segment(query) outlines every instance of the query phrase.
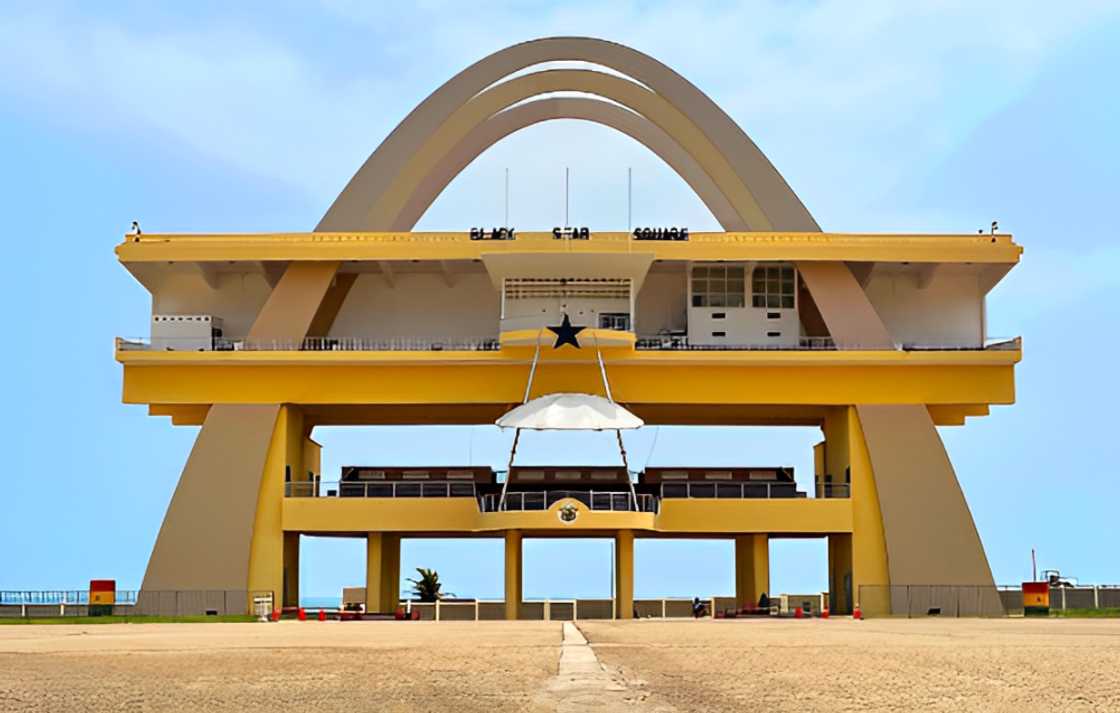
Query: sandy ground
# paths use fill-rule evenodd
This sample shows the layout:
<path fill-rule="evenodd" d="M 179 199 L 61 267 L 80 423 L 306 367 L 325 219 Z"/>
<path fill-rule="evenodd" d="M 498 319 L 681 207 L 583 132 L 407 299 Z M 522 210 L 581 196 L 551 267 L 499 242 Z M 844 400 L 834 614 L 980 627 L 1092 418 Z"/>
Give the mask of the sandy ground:
<path fill-rule="evenodd" d="M 0 626 L 0 711 L 396 711 L 497 712 L 549 710 L 533 700 L 556 672 L 561 633 L 560 623 L 508 622 L 353 622 L 283 622 L 275 624 L 189 624 Z"/>
<path fill-rule="evenodd" d="M 1120 620 L 929 619 L 853 621 L 849 619 L 822 620 L 751 620 L 686 622 L 584 623 L 580 626 L 601 661 L 630 683 L 682 711 L 854 711 L 858 710 L 941 711 L 1120 711 Z"/>
<path fill-rule="evenodd" d="M 583 622 L 565 637 L 558 622 L 418 622 L 44 626 L 0 626 L 0 711 L 166 711 L 177 710 L 530 712 L 559 711 L 741 711 L 930 710 L 1039 711 L 1120 710 L 1120 620 L 831 620 L 825 621 L 695 621 Z"/>

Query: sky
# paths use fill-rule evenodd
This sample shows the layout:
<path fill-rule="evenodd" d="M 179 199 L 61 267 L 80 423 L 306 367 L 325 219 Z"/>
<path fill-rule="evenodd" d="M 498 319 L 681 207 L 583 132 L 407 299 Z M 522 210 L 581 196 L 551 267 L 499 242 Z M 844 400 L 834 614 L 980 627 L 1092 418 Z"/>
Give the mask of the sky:
<path fill-rule="evenodd" d="M 996 221 L 1026 249 L 1021 263 L 988 297 L 989 333 L 1024 338 L 1015 405 L 941 431 L 999 584 L 1029 578 L 1032 547 L 1040 564 L 1091 583 L 1120 583 L 1120 493 L 1112 408 L 1120 399 L 1112 358 L 1120 345 L 1115 296 L 1120 252 L 1111 218 L 1120 200 L 1120 96 L 1120 6 L 1113 2 L 1016 2 L 476 3 L 464 14 L 461 3 L 66 3 L 13 1 L 0 5 L 0 179 L 9 258 L 0 265 L 9 346 L 4 353 L 9 470 L 0 478 L 0 589 L 82 589 L 90 578 L 115 577 L 121 589 L 138 587 L 164 512 L 197 431 L 120 403 L 121 371 L 112 354 L 113 337 L 146 335 L 150 308 L 147 292 L 115 261 L 113 249 L 134 218 L 149 232 L 309 231 L 370 152 L 419 101 L 465 66 L 510 44 L 545 35 L 587 35 L 622 42 L 665 62 L 713 98 L 762 148 L 826 231 L 970 232 Z M 452 230 L 502 222 L 504 171 L 511 171 L 510 222 L 521 230 L 550 228 L 562 219 L 564 168 L 571 171 L 571 222 L 601 230 L 626 229 L 626 170 L 633 169 L 633 222 L 718 230 L 716 222 L 682 181 L 642 146 L 601 126 L 552 121 L 514 134 L 481 156 L 452 183 L 416 227 Z M 321 429 L 324 480 L 344 462 L 504 464 L 511 436 L 483 427 Z M 764 463 L 796 466 L 803 481 L 811 472 L 816 429 L 711 429 L 662 427 L 626 436 L 636 465 Z M 637 596 L 686 596 L 732 592 L 731 547 L 725 542 L 638 542 L 636 568 Z M 604 596 L 610 591 L 608 541 L 526 541 L 525 596 Z M 500 541 L 405 541 L 401 568 L 434 567 L 455 594 L 499 598 L 502 590 Z M 359 541 L 305 539 L 302 551 L 302 593 L 329 597 L 364 580 L 364 549 Z M 809 592 L 825 589 L 827 562 L 822 541 L 771 542 L 772 591 Z M 575 448 L 590 462 L 613 463 L 618 456 L 607 437 L 534 434 L 523 442 L 524 462 L 560 462 Z"/>

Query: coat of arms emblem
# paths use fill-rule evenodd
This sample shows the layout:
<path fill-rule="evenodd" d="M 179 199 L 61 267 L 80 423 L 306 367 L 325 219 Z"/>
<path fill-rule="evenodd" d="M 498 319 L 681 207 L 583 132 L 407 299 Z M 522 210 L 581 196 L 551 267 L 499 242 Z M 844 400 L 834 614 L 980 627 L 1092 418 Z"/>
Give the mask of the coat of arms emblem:
<path fill-rule="evenodd" d="M 561 522 L 568 524 L 575 521 L 579 512 L 577 507 L 571 503 L 567 503 L 558 508 L 558 516 Z"/>

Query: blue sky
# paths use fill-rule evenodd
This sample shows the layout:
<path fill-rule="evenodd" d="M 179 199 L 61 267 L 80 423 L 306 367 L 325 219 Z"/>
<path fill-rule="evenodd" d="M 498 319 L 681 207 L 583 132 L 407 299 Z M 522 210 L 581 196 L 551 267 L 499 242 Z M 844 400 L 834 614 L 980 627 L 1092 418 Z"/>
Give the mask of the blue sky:
<path fill-rule="evenodd" d="M 1041 562 L 1089 582 L 1120 583 L 1117 512 L 1120 494 L 1112 408 L 1120 399 L 1112 364 L 1118 346 L 1115 291 L 1120 257 L 1113 217 L 1120 195 L 1120 102 L 1115 87 L 1120 58 L 1120 9 L 1113 3 L 834 2 L 481 4 L 462 14 L 460 4 L 335 2 L 299 4 L 5 3 L 0 10 L 0 173 L 9 257 L 3 265 L 7 405 L 2 415 L 10 457 L 0 503 L 0 589 L 81 587 L 90 577 L 116 577 L 123 587 L 138 586 L 163 513 L 196 433 L 120 403 L 120 368 L 112 358 L 112 337 L 147 333 L 147 293 L 115 261 L 112 249 L 134 218 L 149 231 L 310 230 L 365 157 L 416 103 L 466 64 L 516 41 L 556 34 L 593 35 L 626 43 L 661 59 L 698 85 L 735 118 L 768 155 L 826 230 L 971 232 L 995 219 L 1026 248 L 1024 260 L 989 297 L 989 330 L 995 336 L 1023 335 L 1026 352 L 1017 373 L 1018 404 L 943 433 L 999 583 L 1014 583 L 1029 575 L 1031 546 Z M 626 168 L 634 168 L 634 221 L 715 229 L 715 221 L 681 181 L 640 146 L 599 126 L 555 121 L 526 130 L 493 147 L 450 186 L 417 227 L 451 229 L 501 222 L 503 171 L 512 171 L 511 222 L 521 229 L 552 227 L 563 214 L 563 168 L 572 168 L 572 222 L 607 230 L 626 227 Z M 632 434 L 628 446 L 636 463 L 787 463 L 811 473 L 812 429 L 661 429 Z M 504 463 L 510 436 L 480 428 L 322 430 L 327 475 L 343 461 Z M 731 591 L 730 549 L 726 543 L 638 543 L 637 594 L 685 595 Z M 526 595 L 607 594 L 609 546 L 605 542 L 527 542 Z M 500 543 L 406 542 L 403 567 L 434 566 L 456 594 L 501 595 Z M 304 548 L 303 592 L 328 595 L 363 579 L 364 557 L 359 542 L 309 541 Z M 774 591 L 816 590 L 825 585 L 824 547 L 814 541 L 771 545 Z M 524 461 L 557 461 L 575 447 L 597 462 L 614 462 L 609 440 L 527 437 Z"/>

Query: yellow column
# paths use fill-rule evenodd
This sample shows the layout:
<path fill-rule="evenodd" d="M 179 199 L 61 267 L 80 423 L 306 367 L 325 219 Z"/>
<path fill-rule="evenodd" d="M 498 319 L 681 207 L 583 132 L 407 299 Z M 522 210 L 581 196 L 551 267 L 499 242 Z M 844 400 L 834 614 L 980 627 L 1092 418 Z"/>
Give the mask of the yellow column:
<path fill-rule="evenodd" d="M 507 530 L 505 536 L 505 611 L 507 620 L 515 620 L 519 618 L 522 595 L 522 533 L 517 530 Z"/>
<path fill-rule="evenodd" d="M 284 585 L 282 601 L 284 606 L 299 606 L 299 557 L 300 535 L 296 532 L 283 532 L 283 577 Z"/>
<path fill-rule="evenodd" d="M 846 563 L 850 571 L 851 605 L 859 604 L 863 612 L 872 615 L 890 613 L 889 579 L 885 538 L 874 473 L 858 415 L 854 406 L 830 408 L 825 420 L 825 462 L 833 483 L 849 481 L 853 523 L 851 536 L 830 536 L 830 592 L 842 593 L 848 588 L 843 579 Z M 832 579 L 835 572 L 839 581 Z"/>
<path fill-rule="evenodd" d="M 382 540 L 381 599 L 382 605 L 387 613 L 394 611 L 399 607 L 401 590 L 400 585 L 401 580 L 400 569 L 400 551 L 401 541 L 399 535 L 392 533 L 382 533 Z"/>
<path fill-rule="evenodd" d="M 389 533 L 372 532 L 367 534 L 366 585 L 366 611 L 376 613 L 391 613 L 399 606 L 400 559 L 400 535 Z"/>
<path fill-rule="evenodd" d="M 841 614 L 850 614 L 852 610 L 853 599 L 852 552 L 852 534 L 834 534 L 828 536 L 829 596 L 830 609 L 832 613 Z"/>
<path fill-rule="evenodd" d="M 286 478 L 302 469 L 303 413 L 298 407 L 287 405 L 280 408 L 275 424 L 259 488 L 256 512 L 254 518 L 250 550 L 248 587 L 250 592 L 273 592 L 276 604 L 284 600 L 286 592 L 285 564 L 288 560 L 285 534 L 282 528 L 282 511 Z"/>
<path fill-rule="evenodd" d="M 634 603 L 634 534 L 632 530 L 619 530 L 615 538 L 615 593 L 615 618 L 626 619 L 633 619 Z"/>
<path fill-rule="evenodd" d="M 769 565 L 768 534 L 749 534 L 737 536 L 735 540 L 735 569 L 736 603 L 740 608 L 757 605 L 762 593 L 769 593 Z"/>

